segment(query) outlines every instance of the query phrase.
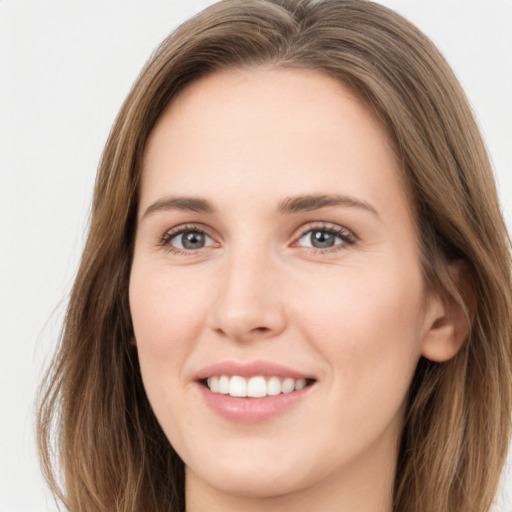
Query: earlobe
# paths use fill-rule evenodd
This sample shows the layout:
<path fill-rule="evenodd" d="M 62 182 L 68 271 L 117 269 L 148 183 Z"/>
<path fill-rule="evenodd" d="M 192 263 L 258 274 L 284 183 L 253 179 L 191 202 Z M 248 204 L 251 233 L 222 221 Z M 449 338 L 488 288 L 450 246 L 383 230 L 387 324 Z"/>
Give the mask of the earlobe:
<path fill-rule="evenodd" d="M 451 293 L 447 291 L 446 295 L 433 297 L 427 315 L 427 331 L 424 336 L 422 344 L 422 356 L 434 362 L 444 362 L 455 356 L 467 340 L 470 334 L 472 320 L 476 307 L 476 297 L 470 272 L 463 262 L 451 263 L 448 269 L 454 285 Z"/>

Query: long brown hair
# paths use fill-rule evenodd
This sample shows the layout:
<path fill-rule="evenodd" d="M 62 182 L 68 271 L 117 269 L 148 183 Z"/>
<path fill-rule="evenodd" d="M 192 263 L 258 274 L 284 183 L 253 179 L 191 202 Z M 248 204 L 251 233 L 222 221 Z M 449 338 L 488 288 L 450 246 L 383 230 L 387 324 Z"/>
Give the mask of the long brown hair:
<path fill-rule="evenodd" d="M 447 268 L 451 260 L 463 261 L 476 297 L 470 337 L 456 356 L 444 364 L 420 359 L 411 387 L 396 474 L 394 496 L 394 512 L 488 512 L 496 491 L 510 436 L 512 355 L 512 288 L 510 243 L 500 210 L 488 156 L 464 93 L 445 60 L 425 35 L 397 14 L 373 2 L 362 0 L 223 0 L 187 22 L 162 43 L 139 76 L 115 121 L 100 163 L 94 195 L 89 234 L 71 296 L 60 345 L 41 394 L 38 427 L 40 452 L 44 471 L 53 490 L 69 511 L 106 512 L 175 511 L 184 510 L 184 465 L 163 434 L 151 410 L 142 385 L 135 346 L 130 343 L 132 335 L 128 293 L 142 155 L 151 129 L 172 98 L 192 81 L 221 69 L 273 65 L 278 67 L 315 69 L 339 80 L 352 89 L 380 117 L 394 143 L 415 208 L 426 285 L 461 302 L 462 297 Z"/>

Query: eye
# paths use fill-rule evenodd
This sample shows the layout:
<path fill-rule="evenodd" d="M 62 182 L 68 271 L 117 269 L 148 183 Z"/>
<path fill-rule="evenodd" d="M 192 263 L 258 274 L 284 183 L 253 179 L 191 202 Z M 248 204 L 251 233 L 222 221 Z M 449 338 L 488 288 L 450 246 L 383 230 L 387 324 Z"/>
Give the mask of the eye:
<path fill-rule="evenodd" d="M 170 251 L 181 252 L 188 252 L 200 250 L 200 249 L 214 245 L 213 239 L 200 229 L 193 227 L 183 227 L 171 231 L 165 234 L 161 241 L 161 245 L 166 246 Z"/>
<path fill-rule="evenodd" d="M 297 246 L 314 248 L 320 250 L 333 250 L 340 249 L 348 245 L 352 245 L 355 241 L 353 235 L 347 230 L 338 226 L 334 226 L 330 227 L 321 227 L 309 230 L 302 234 L 296 243 Z"/>
<path fill-rule="evenodd" d="M 211 239 L 203 232 L 195 231 L 187 231 L 180 234 L 173 236 L 170 241 L 171 245 L 175 247 L 180 249 L 193 250 L 199 249 L 205 247 Z"/>

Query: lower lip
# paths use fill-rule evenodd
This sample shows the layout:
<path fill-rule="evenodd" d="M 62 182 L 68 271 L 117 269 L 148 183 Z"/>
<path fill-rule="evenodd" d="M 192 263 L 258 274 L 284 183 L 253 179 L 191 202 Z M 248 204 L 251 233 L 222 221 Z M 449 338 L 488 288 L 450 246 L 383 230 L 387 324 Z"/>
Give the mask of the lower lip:
<path fill-rule="evenodd" d="M 202 394 L 207 404 L 215 413 L 229 421 L 248 424 L 255 423 L 267 420 L 277 416 L 283 413 L 305 398 L 313 386 L 312 384 L 300 390 L 278 395 L 261 397 L 262 398 L 240 398 L 212 392 L 203 384 L 198 383 Z"/>

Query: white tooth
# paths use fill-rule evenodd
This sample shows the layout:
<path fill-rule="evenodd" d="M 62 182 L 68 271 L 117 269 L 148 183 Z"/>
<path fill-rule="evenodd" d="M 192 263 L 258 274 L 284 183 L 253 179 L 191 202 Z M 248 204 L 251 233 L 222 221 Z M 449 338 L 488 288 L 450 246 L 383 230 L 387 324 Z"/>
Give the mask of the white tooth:
<path fill-rule="evenodd" d="M 304 379 L 297 379 L 295 382 L 295 390 L 299 390 L 303 389 L 306 385 L 306 380 Z"/>
<path fill-rule="evenodd" d="M 247 397 L 247 383 L 245 378 L 238 376 L 232 376 L 229 383 L 229 394 L 234 397 Z"/>
<path fill-rule="evenodd" d="M 219 379 L 219 392 L 222 394 L 229 394 L 229 392 L 230 380 L 228 376 L 224 375 L 221 375 Z"/>
<path fill-rule="evenodd" d="M 293 391 L 295 388 L 295 380 L 292 378 L 285 378 L 282 384 L 282 393 L 287 393 Z"/>
<path fill-rule="evenodd" d="M 272 377 L 268 380 L 267 385 L 267 394 L 273 396 L 271 395 L 276 395 L 280 394 L 282 390 L 281 387 L 281 382 L 279 378 L 275 377 Z"/>
<path fill-rule="evenodd" d="M 219 393 L 219 378 L 217 377 L 211 377 L 207 379 L 208 386 L 211 391 L 217 393 Z"/>
<path fill-rule="evenodd" d="M 247 396 L 256 398 L 259 397 L 263 397 L 267 395 L 267 385 L 264 377 L 260 376 L 250 378 L 247 384 Z"/>

